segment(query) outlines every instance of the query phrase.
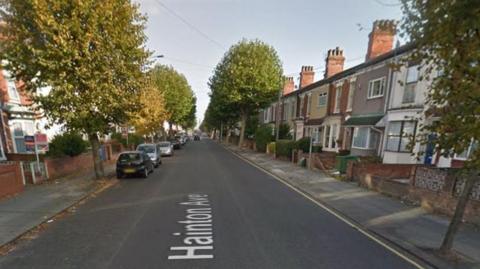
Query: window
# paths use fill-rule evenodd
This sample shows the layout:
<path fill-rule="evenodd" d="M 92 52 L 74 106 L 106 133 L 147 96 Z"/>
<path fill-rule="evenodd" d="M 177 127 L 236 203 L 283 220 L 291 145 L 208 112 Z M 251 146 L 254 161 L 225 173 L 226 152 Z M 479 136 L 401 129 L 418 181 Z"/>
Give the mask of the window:
<path fill-rule="evenodd" d="M 357 126 L 354 130 L 353 143 L 353 147 L 358 148 L 368 148 L 368 141 L 369 127 L 363 127 L 357 128 Z"/>
<path fill-rule="evenodd" d="M 290 103 L 291 105 L 291 112 L 290 110 L 291 114 L 291 118 L 295 118 L 296 114 L 296 101 L 294 101 Z"/>
<path fill-rule="evenodd" d="M 472 142 L 468 148 L 463 152 L 459 154 L 456 154 L 454 158 L 457 159 L 463 160 L 467 160 L 473 152 L 477 149 L 478 145 L 478 143 L 473 141 Z"/>
<path fill-rule="evenodd" d="M 342 86 L 338 86 L 336 89 L 335 106 L 334 113 L 339 113 L 340 111 L 341 94 L 342 90 Z"/>
<path fill-rule="evenodd" d="M 337 125 L 332 125 L 332 131 L 331 129 L 332 134 L 331 137 L 330 148 L 336 148 L 337 144 L 336 146 L 337 134 Z"/>
<path fill-rule="evenodd" d="M 23 153 L 27 152 L 27 151 L 25 143 L 25 136 L 29 136 L 34 135 L 35 131 L 35 126 L 33 121 L 16 121 L 12 123 L 11 124 L 12 136 L 14 141 L 14 145 L 16 153 Z"/>
<path fill-rule="evenodd" d="M 385 78 L 382 78 L 378 79 L 372 80 L 369 82 L 368 93 L 368 99 L 374 98 L 381 97 L 384 95 L 385 82 Z"/>
<path fill-rule="evenodd" d="M 419 74 L 418 65 L 414 65 L 416 66 L 412 66 L 408 67 L 407 72 L 406 82 L 403 96 L 402 103 L 405 104 L 414 103 L 415 99 L 415 90 L 418 79 Z"/>
<path fill-rule="evenodd" d="M 411 152 L 411 149 L 408 148 L 411 141 L 414 138 L 416 129 L 416 121 L 395 121 L 389 123 L 387 135 L 387 140 L 386 149 L 387 151 L 402 152 Z"/>
<path fill-rule="evenodd" d="M 354 148 L 365 149 L 376 149 L 379 141 L 380 137 L 379 133 L 373 130 L 369 127 L 357 127 L 354 129 L 353 140 L 353 146 Z"/>
<path fill-rule="evenodd" d="M 325 132 L 324 136 L 325 140 L 323 144 L 327 148 L 328 148 L 330 139 L 330 133 L 331 129 L 329 125 L 326 125 L 325 128 Z"/>
<path fill-rule="evenodd" d="M 19 103 L 20 101 L 20 97 L 16 87 L 15 83 L 11 78 L 10 74 L 6 71 L 4 71 L 4 77 L 6 78 L 8 91 L 9 100 L 12 102 L 16 102 Z"/>
<path fill-rule="evenodd" d="M 268 121 L 268 109 L 263 111 L 264 117 L 264 123 L 267 123 Z"/>
<path fill-rule="evenodd" d="M 326 106 L 327 102 L 327 94 L 326 92 L 324 93 L 320 93 L 318 97 L 318 107 L 321 107 Z"/>
<path fill-rule="evenodd" d="M 311 94 L 308 94 L 307 97 L 307 110 L 306 115 L 308 116 L 310 115 L 311 105 L 310 106 L 311 98 Z"/>
<path fill-rule="evenodd" d="M 355 81 L 351 81 L 353 82 L 350 82 L 349 92 L 348 99 L 347 107 L 347 111 L 351 111 L 353 106 L 353 100 L 355 88 L 356 84 Z"/>

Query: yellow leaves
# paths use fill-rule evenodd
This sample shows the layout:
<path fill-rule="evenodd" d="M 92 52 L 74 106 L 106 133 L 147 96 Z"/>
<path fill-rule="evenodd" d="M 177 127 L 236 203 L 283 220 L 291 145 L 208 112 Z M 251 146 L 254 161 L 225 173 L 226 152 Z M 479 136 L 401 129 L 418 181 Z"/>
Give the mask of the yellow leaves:
<path fill-rule="evenodd" d="M 163 94 L 156 88 L 148 84 L 143 90 L 141 90 L 138 96 L 139 99 L 140 109 L 134 113 L 130 115 L 131 119 L 130 122 L 135 128 L 138 133 L 142 135 L 151 135 L 159 132 L 163 125 L 163 122 L 169 118 L 169 114 L 166 109 L 165 104 L 165 100 Z"/>

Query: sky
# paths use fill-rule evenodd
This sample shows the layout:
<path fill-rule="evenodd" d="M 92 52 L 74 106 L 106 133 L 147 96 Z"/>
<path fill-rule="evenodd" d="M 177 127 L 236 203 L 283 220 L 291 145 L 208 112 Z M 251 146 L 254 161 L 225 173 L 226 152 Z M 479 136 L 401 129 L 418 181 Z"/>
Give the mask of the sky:
<path fill-rule="evenodd" d="M 298 86 L 298 76 L 302 65 L 315 66 L 315 81 L 322 79 L 327 50 L 337 47 L 343 48 L 346 59 L 345 69 L 363 62 L 367 50 L 368 38 L 373 22 L 378 19 L 401 19 L 400 0 L 338 0 L 334 1 L 318 0 L 132 0 L 140 5 L 140 11 L 148 17 L 146 33 L 148 38 L 147 48 L 157 55 L 164 55 L 156 63 L 170 65 L 185 76 L 197 97 L 197 123 L 201 122 L 209 101 L 209 89 L 207 83 L 216 65 L 230 46 L 245 38 L 262 40 L 275 48 L 283 64 L 285 75 L 294 76 Z"/>

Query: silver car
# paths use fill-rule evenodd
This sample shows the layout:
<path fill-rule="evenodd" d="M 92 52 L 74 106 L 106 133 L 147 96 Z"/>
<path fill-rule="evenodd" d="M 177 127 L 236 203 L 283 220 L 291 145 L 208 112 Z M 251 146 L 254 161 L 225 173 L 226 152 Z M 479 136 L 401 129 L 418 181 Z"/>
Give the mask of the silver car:
<path fill-rule="evenodd" d="M 158 145 L 154 144 L 141 144 L 139 145 L 138 145 L 136 150 L 139 151 L 141 151 L 147 154 L 151 160 L 155 167 L 157 167 L 162 163 L 161 159 L 161 155 L 160 148 Z"/>
<path fill-rule="evenodd" d="M 173 156 L 174 152 L 174 147 L 172 143 L 168 141 L 162 141 L 164 142 L 159 142 L 157 145 L 159 146 L 160 150 L 162 156 Z"/>

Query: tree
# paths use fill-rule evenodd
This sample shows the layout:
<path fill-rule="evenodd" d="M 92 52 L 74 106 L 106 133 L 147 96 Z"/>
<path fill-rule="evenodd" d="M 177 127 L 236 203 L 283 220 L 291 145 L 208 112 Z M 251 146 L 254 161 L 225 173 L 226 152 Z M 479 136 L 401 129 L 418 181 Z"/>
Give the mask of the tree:
<path fill-rule="evenodd" d="M 138 106 L 132 101 L 136 99 L 137 89 L 141 88 L 144 66 L 150 54 L 144 48 L 146 38 L 144 31 L 146 18 L 138 12 L 138 5 L 134 5 L 128 0 L 44 0 L 40 1 L 30 0 L 2 0 L 1 16 L 6 23 L 3 33 L 5 40 L 1 43 L 2 59 L 6 63 L 5 68 L 25 83 L 25 88 L 50 121 L 65 126 L 68 130 L 79 131 L 87 134 L 92 147 L 95 173 L 97 179 L 103 176 L 103 166 L 98 154 L 100 144 L 98 135 L 108 133 L 113 125 L 125 123 L 130 111 L 134 111 Z M 50 88 L 49 96 L 40 96 L 37 91 L 45 86 Z"/>
<path fill-rule="evenodd" d="M 157 65 L 150 71 L 154 85 L 162 92 L 165 100 L 165 107 L 169 116 L 167 119 L 170 125 L 170 132 L 172 129 L 172 124 L 184 124 L 189 116 L 191 117 L 192 107 L 195 103 L 194 95 L 185 77 L 169 66 Z"/>
<path fill-rule="evenodd" d="M 191 129 L 195 128 L 196 124 L 197 124 L 196 119 L 196 97 L 194 96 L 191 100 L 190 109 L 189 113 L 186 115 L 181 124 L 184 129 Z"/>
<path fill-rule="evenodd" d="M 169 116 L 166 110 L 165 105 L 163 94 L 147 80 L 146 85 L 140 92 L 138 96 L 139 100 L 140 106 L 139 110 L 134 112 L 130 114 L 130 124 L 134 126 L 137 133 L 143 136 L 149 136 L 153 138 L 163 128 L 163 124 L 165 120 L 167 120 Z"/>
<path fill-rule="evenodd" d="M 409 60 L 422 63 L 426 70 L 425 78 L 431 78 L 433 82 L 427 98 L 426 104 L 429 109 L 425 113 L 426 118 L 436 117 L 432 123 L 421 127 L 424 134 L 435 133 L 436 137 L 434 142 L 438 145 L 437 150 L 445 156 L 451 157 L 465 151 L 480 139 L 480 111 L 479 107 L 480 97 L 480 26 L 479 22 L 480 2 L 475 0 L 443 1 L 402 0 L 402 7 L 404 15 L 402 23 L 403 34 L 409 37 L 416 44 L 416 48 Z M 453 244 L 454 237 L 459 228 L 470 194 L 479 175 L 480 163 L 480 148 L 472 147 L 470 158 L 466 161 L 463 175 L 466 181 L 462 192 L 458 199 L 457 206 L 440 249 L 441 254 L 449 253 Z M 439 76 L 435 75 L 440 72 Z"/>
<path fill-rule="evenodd" d="M 276 98 L 278 91 L 283 85 L 282 71 L 282 64 L 274 48 L 258 40 L 243 40 L 232 46 L 220 62 L 215 69 L 214 74 L 210 79 L 209 85 L 213 92 L 223 96 L 229 106 L 234 107 L 238 110 L 241 126 L 239 145 L 243 145 L 246 123 L 248 116 L 271 103 Z"/>

